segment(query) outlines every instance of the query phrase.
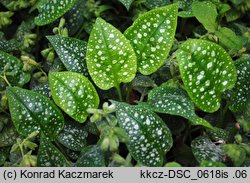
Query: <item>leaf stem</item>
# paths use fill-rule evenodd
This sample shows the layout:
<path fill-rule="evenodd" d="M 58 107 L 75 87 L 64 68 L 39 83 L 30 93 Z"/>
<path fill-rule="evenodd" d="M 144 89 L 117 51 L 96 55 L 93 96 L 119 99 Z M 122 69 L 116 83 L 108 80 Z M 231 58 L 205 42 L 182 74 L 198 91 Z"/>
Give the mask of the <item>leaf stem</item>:
<path fill-rule="evenodd" d="M 120 102 L 124 101 L 123 100 L 120 88 L 120 85 L 118 85 L 114 88 L 116 88 L 119 98 Z"/>
<path fill-rule="evenodd" d="M 4 78 L 4 80 L 7 84 L 7 85 L 11 87 L 11 85 L 6 77 L 5 72 L 3 76 L 0 76 L 3 80 Z"/>

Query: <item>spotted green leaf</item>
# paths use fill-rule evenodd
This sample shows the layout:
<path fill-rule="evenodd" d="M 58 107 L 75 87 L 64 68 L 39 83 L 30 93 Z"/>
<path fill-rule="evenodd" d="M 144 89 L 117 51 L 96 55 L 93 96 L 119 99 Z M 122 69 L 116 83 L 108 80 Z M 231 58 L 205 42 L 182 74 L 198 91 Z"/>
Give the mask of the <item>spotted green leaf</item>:
<path fill-rule="evenodd" d="M 0 51 L 0 76 L 3 76 L 5 75 L 9 83 L 10 83 L 15 86 L 20 86 L 20 87 L 27 83 L 30 79 L 30 74 L 23 72 L 23 63 L 17 58 L 9 54 L 2 51 Z M 4 82 L 2 78 L 0 77 L 0 82 Z"/>
<path fill-rule="evenodd" d="M 130 41 L 136 53 L 137 58 L 138 62 L 138 71 L 144 75 L 150 75 L 161 67 L 165 62 L 173 43 L 177 23 L 178 3 L 170 5 L 163 7 L 154 9 L 142 15 L 137 19 L 135 21 L 132 26 L 127 29 L 124 34 Z"/>
<path fill-rule="evenodd" d="M 213 32 L 217 30 L 218 25 L 216 21 L 218 15 L 216 5 L 209 1 L 205 1 L 201 2 L 197 1 L 192 3 L 192 12 L 193 14 L 197 19 L 205 28 L 207 30 L 211 32 Z"/>
<path fill-rule="evenodd" d="M 43 134 L 40 139 L 39 152 L 38 150 L 37 161 L 38 166 L 45 167 L 56 167 L 69 166 L 69 163 L 65 156 L 58 150 L 58 148 L 45 138 Z"/>
<path fill-rule="evenodd" d="M 250 103 L 250 57 L 247 58 L 244 58 L 239 60 L 235 62 L 235 65 L 237 69 L 237 75 L 238 73 L 237 80 L 237 81 L 234 87 L 230 92 L 230 97 L 231 101 L 230 110 L 236 112 L 244 111 L 242 110 L 248 106 L 246 105 Z"/>
<path fill-rule="evenodd" d="M 150 110 L 152 110 L 156 112 L 168 114 L 181 116 L 191 121 L 192 125 L 201 125 L 209 128 L 213 127 L 206 121 L 201 118 L 198 117 L 195 113 L 195 108 L 194 104 L 187 94 L 184 90 L 164 85 L 162 85 L 162 86 L 152 89 L 148 95 L 148 102 L 139 104 L 145 107 L 146 107 Z"/>
<path fill-rule="evenodd" d="M 78 167 L 104 167 L 105 165 L 105 160 L 104 153 L 98 145 L 92 145 L 94 146 L 90 146 L 86 147 L 82 150 L 80 158 L 77 160 L 76 165 Z"/>
<path fill-rule="evenodd" d="M 46 97 L 36 92 L 16 87 L 8 87 L 7 90 L 7 94 L 9 106 L 10 111 L 12 120 L 15 126 L 18 133 L 24 136 L 27 136 L 34 131 L 40 131 L 42 132 L 53 141 L 62 129 L 64 125 L 64 120 L 63 116 L 61 112 L 55 105 L 55 104 Z"/>
<path fill-rule="evenodd" d="M 85 122 L 88 115 L 87 110 L 89 108 L 97 108 L 99 104 L 99 97 L 94 87 L 90 81 L 85 77 L 77 73 L 69 72 L 49 72 L 49 79 L 52 97 L 57 105 L 70 116 L 77 121 L 81 123 Z"/>
<path fill-rule="evenodd" d="M 69 72 L 70 71 L 75 72 L 88 76 L 88 73 L 86 63 L 86 59 L 85 59 L 87 43 L 83 41 L 73 38 L 68 37 L 64 37 L 57 35 L 55 36 L 47 36 L 47 38 L 50 42 L 52 44 L 61 60 Z"/>
<path fill-rule="evenodd" d="M 74 5 L 77 0 L 45 0 L 41 3 L 40 2 L 38 8 L 39 14 L 36 18 L 35 16 L 35 24 L 39 26 L 42 26 L 51 23 L 63 15 Z"/>
<path fill-rule="evenodd" d="M 87 48 L 87 66 L 90 74 L 93 80 L 98 87 L 104 90 L 109 89 L 113 87 L 118 87 L 121 82 L 127 83 L 131 81 L 135 76 L 136 71 L 137 67 L 136 57 L 132 47 L 127 39 L 114 27 L 100 18 L 97 19 L 90 36 Z"/>
<path fill-rule="evenodd" d="M 18 134 L 14 126 L 10 123 L 8 123 L 8 124 L 4 126 L 2 130 L 0 132 L 0 148 L 13 145 L 16 141 L 17 137 L 18 139 Z"/>
<path fill-rule="evenodd" d="M 134 159 L 143 165 L 148 166 L 162 166 L 165 154 L 169 151 L 172 146 L 173 141 L 171 133 L 167 126 L 164 123 L 160 117 L 151 111 L 137 106 L 133 106 L 123 103 L 115 102 L 117 108 L 116 115 L 118 119 L 119 126 L 124 129 L 127 134 L 129 138 L 129 143 L 127 144 L 130 152 Z"/>
<path fill-rule="evenodd" d="M 225 153 L 221 146 L 217 145 L 216 145 L 208 138 L 204 136 L 200 136 L 192 141 L 191 145 L 192 151 L 197 161 L 200 163 L 204 161 L 222 162 L 225 155 Z"/>
<path fill-rule="evenodd" d="M 170 3 L 170 0 L 153 0 L 155 1 L 149 0 L 145 0 L 144 4 L 149 8 L 152 9 L 167 5 L 168 4 Z"/>
<path fill-rule="evenodd" d="M 131 5 L 134 0 L 119 0 L 119 2 L 120 2 L 125 6 L 127 10 L 129 10 Z"/>
<path fill-rule="evenodd" d="M 177 58 L 179 65 L 181 76 L 185 86 L 186 90 L 190 97 L 199 108 L 206 112 L 213 112 L 219 109 L 221 97 L 221 93 L 228 89 L 231 89 L 234 85 L 236 81 L 236 69 L 233 62 L 231 58 L 223 48 L 216 44 L 208 41 L 202 40 L 190 39 L 182 44 L 180 48 L 177 53 Z"/>
<path fill-rule="evenodd" d="M 65 126 L 61 133 L 60 133 L 58 137 L 58 141 L 66 147 L 74 151 L 81 151 L 82 148 L 86 146 L 86 139 L 88 135 L 88 134 L 84 128 L 81 125 L 73 123 L 66 122 L 65 125 Z"/>

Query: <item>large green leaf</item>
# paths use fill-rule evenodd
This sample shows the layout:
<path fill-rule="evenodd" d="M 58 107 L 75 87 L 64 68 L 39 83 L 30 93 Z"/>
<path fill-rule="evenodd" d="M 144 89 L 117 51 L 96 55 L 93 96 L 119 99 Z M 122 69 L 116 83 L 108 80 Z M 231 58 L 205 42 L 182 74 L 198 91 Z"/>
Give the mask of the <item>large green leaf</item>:
<path fill-rule="evenodd" d="M 127 8 L 125 9 L 129 10 L 131 5 L 134 0 L 118 0 Z"/>
<path fill-rule="evenodd" d="M 92 145 L 94 146 L 90 146 L 86 147 L 82 150 L 80 158 L 77 160 L 76 165 L 78 167 L 104 167 L 105 165 L 105 158 L 104 153 L 98 145 Z"/>
<path fill-rule="evenodd" d="M 193 14 L 198 20 L 208 31 L 212 32 L 216 31 L 218 26 L 216 20 L 218 15 L 216 5 L 209 1 L 205 1 L 201 2 L 197 1 L 192 3 L 192 12 Z"/>
<path fill-rule="evenodd" d="M 213 127 L 206 121 L 198 117 L 195 113 L 195 108 L 194 104 L 187 94 L 184 90 L 168 86 L 163 84 L 162 86 L 152 89 L 148 95 L 148 101 L 145 103 L 141 103 L 139 104 L 145 107 L 146 107 L 150 110 L 152 110 L 156 112 L 169 114 L 181 116 L 189 120 L 190 120 L 193 125 L 201 125 L 209 128 Z"/>
<path fill-rule="evenodd" d="M 74 123 L 67 122 L 66 121 L 65 126 L 61 133 L 59 134 L 58 141 L 66 147 L 74 151 L 81 151 L 82 148 L 86 146 L 86 139 L 88 135 L 87 131 L 84 129 L 82 125 Z"/>
<path fill-rule="evenodd" d="M 121 82 L 127 83 L 131 81 L 135 76 L 136 71 L 137 67 L 136 58 L 135 54 L 128 40 L 114 27 L 100 18 L 98 18 L 94 26 L 89 39 L 87 50 L 87 66 L 90 74 L 93 80 L 98 87 L 105 90 L 109 89 L 113 87 L 118 87 Z"/>
<path fill-rule="evenodd" d="M 234 85 L 236 81 L 236 69 L 233 62 L 231 58 L 223 48 L 216 44 L 205 40 L 190 39 L 182 44 L 180 48 L 177 53 L 177 57 L 179 65 L 181 76 L 185 86 L 186 90 L 191 98 L 195 103 L 198 107 L 207 112 L 213 112 L 219 109 L 221 97 L 221 93 L 228 89 L 231 89 Z"/>
<path fill-rule="evenodd" d="M 27 83 L 30 79 L 30 74 L 23 72 L 23 64 L 20 60 L 13 56 L 9 54 L 2 51 L 0 51 L 0 76 L 2 76 L 5 74 L 7 79 L 9 83 L 15 86 L 22 86 Z M 2 78 L 0 78 L 0 83 L 2 80 Z"/>
<path fill-rule="evenodd" d="M 131 106 L 127 104 L 115 102 L 117 108 L 116 115 L 118 119 L 119 126 L 125 130 L 129 138 L 128 148 L 131 154 L 134 158 L 136 160 L 143 165 L 148 166 L 162 166 L 165 154 L 169 151 L 172 146 L 173 141 L 171 133 L 167 126 L 164 123 L 161 118 L 151 111 L 141 107 L 137 106 Z"/>
<path fill-rule="evenodd" d="M 197 161 L 200 163 L 204 161 L 222 162 L 225 155 L 225 153 L 221 146 L 216 145 L 208 138 L 204 136 L 200 136 L 192 141 L 191 145 L 192 151 Z"/>
<path fill-rule="evenodd" d="M 63 15 L 74 5 L 77 0 L 45 0 L 40 3 L 39 4 L 38 8 L 39 14 L 36 18 L 35 16 L 35 24 L 39 26 L 45 25 L 51 23 Z"/>
<path fill-rule="evenodd" d="M 138 68 L 139 72 L 145 75 L 151 74 L 160 68 L 165 62 L 173 43 L 177 23 L 178 3 L 170 5 L 163 7 L 154 9 L 142 15 L 137 19 L 135 21 L 132 26 L 127 29 L 124 34 L 130 41 L 135 50 L 138 61 Z"/>
<path fill-rule="evenodd" d="M 230 110 L 237 112 L 243 111 L 243 109 L 247 107 L 247 106 L 250 102 L 250 57 L 246 57 L 248 58 L 243 58 L 235 62 L 235 65 L 237 69 L 237 72 L 238 76 L 237 81 L 234 87 L 230 92 L 230 97 L 231 101 Z"/>
<path fill-rule="evenodd" d="M 49 72 L 49 79 L 52 96 L 56 104 L 64 111 L 70 116 L 77 121 L 81 123 L 85 122 L 88 115 L 87 110 L 89 108 L 97 108 L 99 104 L 99 97 L 94 87 L 90 81 L 85 77 L 77 73 L 69 72 Z"/>
<path fill-rule="evenodd" d="M 23 136 L 27 136 L 34 131 L 40 131 L 44 133 L 48 137 L 52 140 L 56 138 L 56 137 L 62 129 L 64 125 L 64 119 L 60 110 L 56 107 L 54 103 L 52 102 L 46 97 L 38 93 L 29 90 L 23 89 L 16 87 L 8 87 L 7 90 L 8 102 L 12 120 L 18 132 Z"/>
<path fill-rule="evenodd" d="M 64 37 L 57 35 L 55 36 L 47 36 L 48 39 L 55 49 L 59 57 L 64 64 L 68 71 L 76 72 L 82 74 L 88 77 L 88 73 L 86 63 L 86 59 L 85 59 L 87 43 L 83 41 L 73 38 L 68 37 Z"/>
<path fill-rule="evenodd" d="M 56 167 L 69 166 L 69 163 L 65 156 L 61 153 L 55 145 L 54 145 L 42 135 L 40 139 L 40 144 L 38 153 L 37 158 L 37 162 L 38 166 L 45 167 Z"/>

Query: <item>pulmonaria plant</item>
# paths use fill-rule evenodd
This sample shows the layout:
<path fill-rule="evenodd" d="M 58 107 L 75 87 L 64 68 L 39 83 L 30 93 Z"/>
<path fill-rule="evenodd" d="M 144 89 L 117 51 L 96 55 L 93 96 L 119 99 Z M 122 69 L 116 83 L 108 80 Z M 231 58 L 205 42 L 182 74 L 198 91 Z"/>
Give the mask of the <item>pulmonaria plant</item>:
<path fill-rule="evenodd" d="M 0 93 L 1 97 L 0 114 L 0 166 L 100 166 L 231 166 L 250 166 L 250 141 L 249 137 L 250 127 L 250 98 L 249 78 L 250 74 L 249 35 L 250 30 L 242 24 L 232 24 L 223 18 L 230 19 L 228 5 L 219 1 L 186 2 L 176 0 L 172 3 L 164 0 L 151 1 L 125 0 L 95 2 L 91 0 L 61 0 L 30 2 L 18 8 L 29 8 L 33 19 L 25 20 L 20 26 L 12 39 L 8 40 L 9 34 L 7 25 L 11 23 L 12 11 L 20 11 L 6 0 L 1 4 L 10 11 L 7 22 L 0 23 L 0 28 L 5 27 L 0 34 Z M 196 24 L 189 23 L 186 18 L 198 19 Z M 9 158 L 11 148 L 17 158 Z M 188 27 L 195 27 L 191 32 Z M 234 154 L 242 155 L 242 159 Z"/>

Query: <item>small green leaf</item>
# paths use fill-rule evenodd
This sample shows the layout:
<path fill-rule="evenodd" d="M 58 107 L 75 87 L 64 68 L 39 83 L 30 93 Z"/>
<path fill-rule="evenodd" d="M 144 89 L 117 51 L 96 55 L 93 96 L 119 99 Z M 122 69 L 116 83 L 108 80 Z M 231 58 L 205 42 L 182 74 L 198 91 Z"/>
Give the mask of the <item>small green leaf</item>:
<path fill-rule="evenodd" d="M 229 137 L 229 131 L 219 128 L 216 128 L 216 127 L 212 130 L 207 130 L 207 133 L 210 139 L 216 142 L 219 142 L 224 143 L 228 141 Z"/>
<path fill-rule="evenodd" d="M 183 43 L 177 53 L 177 58 L 179 65 L 181 76 L 185 86 L 186 90 L 190 97 L 199 108 L 206 112 L 214 112 L 220 108 L 221 93 L 228 89 L 230 89 L 235 85 L 237 75 L 233 60 L 231 58 L 223 48 L 216 44 L 208 41 L 202 40 L 191 39 Z"/>
<path fill-rule="evenodd" d="M 209 1 L 198 2 L 198 1 L 192 3 L 192 10 L 193 14 L 198 20 L 205 28 L 207 30 L 210 32 L 212 32 L 216 31 L 218 26 L 216 20 L 218 15 L 216 5 Z"/>
<path fill-rule="evenodd" d="M 66 122 L 65 125 L 65 126 L 61 133 L 59 134 L 58 141 L 66 147 L 74 151 L 81 151 L 82 148 L 86 146 L 86 139 L 88 135 L 88 134 L 81 125 L 73 123 Z"/>
<path fill-rule="evenodd" d="M 70 9 L 71 9 L 77 0 L 45 0 L 40 3 L 38 8 L 39 14 L 36 18 L 35 16 L 35 24 L 39 26 L 45 25 L 51 23 L 63 15 Z"/>
<path fill-rule="evenodd" d="M 118 87 L 121 82 L 127 83 L 131 81 L 135 76 L 137 65 L 136 60 L 136 56 L 128 40 L 123 36 L 121 32 L 111 25 L 100 18 L 97 19 L 90 36 L 87 48 L 87 66 L 90 74 L 93 80 L 98 87 L 104 90 L 107 90 L 113 87 Z"/>
<path fill-rule="evenodd" d="M 85 77 L 79 74 L 71 72 L 49 72 L 49 79 L 52 96 L 55 102 L 60 108 L 77 121 L 81 123 L 85 122 L 88 115 L 87 110 L 89 108 L 97 108 L 99 104 L 99 97 L 94 87 L 90 81 Z"/>
<path fill-rule="evenodd" d="M 5 73 L 6 79 L 7 77 L 8 82 L 15 86 L 20 86 L 20 87 L 27 83 L 30 79 L 30 74 L 23 72 L 23 64 L 20 60 L 13 56 L 9 54 L 2 51 L 0 51 L 0 76 L 3 76 Z M 3 78 L 0 78 L 0 82 L 2 79 Z"/>
<path fill-rule="evenodd" d="M 178 3 L 170 5 L 163 7 L 154 9 L 142 15 L 134 22 L 132 26 L 127 29 L 124 34 L 130 41 L 135 50 L 138 62 L 138 71 L 144 75 L 149 75 L 157 70 L 164 64 L 172 46 L 174 38 L 177 23 Z"/>
<path fill-rule="evenodd" d="M 192 141 L 191 145 L 192 151 L 197 161 L 200 163 L 203 161 L 207 161 L 222 162 L 225 155 L 225 153 L 221 147 L 221 146 L 216 145 L 208 138 L 204 136 L 200 136 Z"/>
<path fill-rule="evenodd" d="M 163 84 L 162 86 L 152 89 L 148 95 L 148 101 L 145 103 L 138 104 L 148 108 L 149 110 L 153 110 L 155 112 L 181 116 L 191 121 L 192 125 L 201 125 L 209 128 L 213 128 L 210 123 L 198 117 L 195 113 L 195 108 L 194 104 L 187 94 L 184 90 L 168 86 Z"/>
<path fill-rule="evenodd" d="M 45 167 L 56 167 L 69 166 L 69 163 L 64 155 L 59 151 L 55 145 L 54 145 L 49 141 L 42 135 L 41 134 L 39 150 L 37 157 L 37 162 L 38 166 Z"/>
<path fill-rule="evenodd" d="M 61 60 L 64 64 L 68 71 L 76 72 L 82 74 L 88 77 L 88 73 L 86 63 L 86 59 L 85 59 L 87 43 L 83 41 L 74 38 L 64 37 L 57 35 L 55 36 L 47 36 L 47 38 L 50 42 L 52 44 Z"/>
<path fill-rule="evenodd" d="M 4 127 L 0 132 L 0 148 L 13 145 L 16 141 L 17 137 L 18 139 L 18 134 L 14 126 L 10 123 L 8 123 L 8 124 L 4 126 Z"/>
<path fill-rule="evenodd" d="M 21 135 L 26 136 L 35 131 L 40 131 L 44 133 L 48 137 L 52 140 L 56 138 L 56 137 L 62 129 L 64 125 L 64 119 L 60 110 L 56 107 L 54 103 L 52 102 L 46 97 L 36 92 L 16 87 L 9 87 L 7 90 L 8 102 L 12 120 L 17 130 Z"/>
<path fill-rule="evenodd" d="M 203 161 L 200 163 L 200 167 L 226 167 L 226 165 L 224 163 L 211 161 Z"/>
<path fill-rule="evenodd" d="M 134 159 L 143 165 L 148 166 L 162 166 L 165 154 L 169 151 L 172 146 L 173 141 L 171 133 L 167 126 L 164 123 L 161 118 L 151 111 L 137 106 L 131 106 L 127 104 L 115 102 L 117 106 L 116 116 L 118 117 L 119 126 L 125 130 L 129 138 L 129 143 L 127 144 L 130 152 Z"/>
<path fill-rule="evenodd" d="M 179 163 L 175 162 L 170 162 L 164 165 L 166 166 L 163 167 L 182 167 Z"/>
<path fill-rule="evenodd" d="M 250 57 L 246 58 L 243 58 L 235 62 L 235 65 L 237 69 L 237 72 L 238 76 L 237 81 L 234 87 L 230 92 L 230 97 L 231 101 L 230 110 L 237 112 L 243 111 L 244 108 L 246 108 L 248 103 L 250 103 Z"/>
<path fill-rule="evenodd" d="M 119 2 L 120 2 L 125 6 L 127 10 L 129 10 L 131 5 L 134 0 L 119 0 Z"/>
<path fill-rule="evenodd" d="M 223 145 L 225 146 L 223 147 L 228 157 L 233 161 L 235 167 L 236 165 L 237 167 L 242 165 L 246 159 L 246 152 L 244 148 L 236 144 L 225 144 L 227 145 Z"/>
<path fill-rule="evenodd" d="M 219 44 L 226 48 L 235 50 L 237 51 L 241 49 L 244 45 L 244 40 L 240 37 L 235 34 L 235 32 L 228 28 L 224 27 L 222 28 L 220 28 L 217 32 L 216 30 L 215 34 L 219 39 Z"/>
<path fill-rule="evenodd" d="M 98 145 L 92 145 L 94 146 L 89 146 L 85 148 L 82 150 L 80 158 L 77 160 L 76 165 L 78 167 L 104 167 L 105 165 L 105 160 L 104 153 Z"/>
<path fill-rule="evenodd" d="M 144 4 L 150 9 L 158 8 L 159 7 L 164 6 L 170 3 L 170 0 L 153 0 L 155 1 L 149 0 L 145 0 Z"/>

